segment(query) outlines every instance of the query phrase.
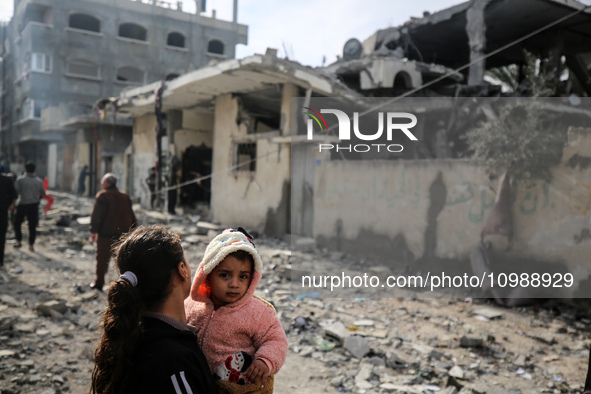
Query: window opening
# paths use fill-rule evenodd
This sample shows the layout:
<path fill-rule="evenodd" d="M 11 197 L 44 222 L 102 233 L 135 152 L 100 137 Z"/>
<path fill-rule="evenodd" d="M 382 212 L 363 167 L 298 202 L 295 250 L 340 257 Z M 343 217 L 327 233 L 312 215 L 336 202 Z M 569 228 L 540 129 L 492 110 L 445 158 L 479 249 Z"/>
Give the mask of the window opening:
<path fill-rule="evenodd" d="M 224 45 L 221 41 L 217 40 L 210 40 L 208 44 L 208 49 L 206 50 L 210 53 L 219 54 L 223 55 L 224 53 Z"/>
<path fill-rule="evenodd" d="M 241 172 L 254 172 L 256 169 L 256 142 L 250 143 L 240 143 L 236 144 L 236 149 L 234 161 L 234 171 Z"/>
<path fill-rule="evenodd" d="M 124 23 L 119 26 L 119 36 L 121 37 L 133 39 L 143 41 L 147 41 L 147 30 L 143 27 L 139 25 L 132 23 Z"/>
<path fill-rule="evenodd" d="M 69 22 L 68 26 L 72 28 L 100 33 L 100 21 L 96 18 L 90 15 L 82 14 L 71 14 L 69 18 Z"/>
<path fill-rule="evenodd" d="M 179 33 L 175 32 L 168 34 L 167 41 L 167 45 L 170 46 L 184 48 L 185 46 L 185 36 Z"/>

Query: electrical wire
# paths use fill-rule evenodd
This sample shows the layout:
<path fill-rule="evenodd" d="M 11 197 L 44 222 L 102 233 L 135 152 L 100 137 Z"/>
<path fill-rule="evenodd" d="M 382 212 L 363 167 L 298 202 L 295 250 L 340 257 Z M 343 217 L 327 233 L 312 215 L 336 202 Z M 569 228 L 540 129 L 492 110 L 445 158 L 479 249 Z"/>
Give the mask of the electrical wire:
<path fill-rule="evenodd" d="M 183 182 L 179 184 L 169 187 L 163 187 L 153 193 L 163 193 L 167 191 L 176 189 L 179 187 L 186 186 L 195 183 L 200 183 L 200 182 L 208 179 L 213 178 L 214 174 L 219 175 L 230 172 L 237 168 L 244 166 L 245 164 L 249 164 L 258 160 L 276 153 L 280 153 L 280 149 L 275 149 L 277 150 L 270 151 L 260 156 L 258 156 L 247 161 L 243 161 L 238 164 L 212 173 L 208 175 L 202 176 L 192 180 Z"/>
<path fill-rule="evenodd" d="M 503 46 L 465 64 L 441 76 L 418 87 L 412 89 L 386 102 L 372 107 L 358 114 L 360 117 L 368 114 L 380 108 L 398 101 L 413 94 L 437 83 L 474 65 L 511 47 L 536 35 L 577 15 L 586 11 L 591 8 L 591 4 L 586 6 L 574 12 L 556 20 Z M 204 180 L 212 178 L 214 173 L 170 187 L 162 188 L 157 192 L 161 193 L 165 191 L 171 190 L 194 183 L 199 183 Z M 215 172 L 217 174 L 227 173 L 239 167 L 278 152 L 278 149 L 237 165 Z M 327 135 L 337 127 L 336 123 L 327 129 Z"/>
<path fill-rule="evenodd" d="M 591 8 L 591 4 L 584 7 L 574 12 L 556 20 L 540 28 L 517 39 L 509 43 L 463 65 L 439 77 L 420 86 L 410 90 L 384 103 L 375 106 L 358 114 L 360 117 L 372 112 L 384 106 L 391 104 L 439 82 L 444 79 L 455 74 L 505 50 L 542 32 L 579 14 Z M 335 124 L 329 131 L 334 129 Z"/>

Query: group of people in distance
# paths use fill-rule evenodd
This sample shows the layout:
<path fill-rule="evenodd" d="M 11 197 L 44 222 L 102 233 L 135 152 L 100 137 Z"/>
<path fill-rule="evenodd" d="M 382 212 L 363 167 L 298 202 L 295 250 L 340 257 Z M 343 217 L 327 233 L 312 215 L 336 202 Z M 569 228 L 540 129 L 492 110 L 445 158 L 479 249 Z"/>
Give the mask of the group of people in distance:
<path fill-rule="evenodd" d="M 5 171 L 9 170 L 2 165 L 0 177 L 0 268 L 4 263 L 4 253 L 9 220 L 9 211 L 13 218 L 12 222 L 15 234 L 15 248 L 21 248 L 23 235 L 21 229 L 22 225 L 26 219 L 28 223 L 28 249 L 33 253 L 36 236 L 36 230 L 39 219 L 39 207 L 41 199 L 46 198 L 45 187 L 42 180 L 35 175 L 36 165 L 32 162 L 27 162 L 24 167 L 26 172 L 18 177 Z"/>
<path fill-rule="evenodd" d="M 288 345 L 285 333 L 272 305 L 254 294 L 262 275 L 263 263 L 251 236 L 242 228 L 225 230 L 210 242 L 193 278 L 190 263 L 182 248 L 180 236 L 162 225 L 137 227 L 129 196 L 116 188 L 116 176 L 107 173 L 102 180 L 103 190 L 97 194 L 91 220 L 91 240 L 97 242 L 97 265 L 95 280 L 91 287 L 102 291 L 111 253 L 120 277 L 111 283 L 107 292 L 107 305 L 102 318 L 102 336 L 95 352 L 95 362 L 91 382 L 91 394 L 127 393 L 272 393 L 274 377 L 285 361 Z"/>

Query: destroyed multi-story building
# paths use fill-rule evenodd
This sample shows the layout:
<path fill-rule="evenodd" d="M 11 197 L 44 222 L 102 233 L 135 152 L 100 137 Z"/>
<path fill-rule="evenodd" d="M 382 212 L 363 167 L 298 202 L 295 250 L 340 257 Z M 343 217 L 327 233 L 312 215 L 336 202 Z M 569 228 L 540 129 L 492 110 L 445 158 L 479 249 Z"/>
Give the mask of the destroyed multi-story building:
<path fill-rule="evenodd" d="M 14 17 L 2 29 L 2 52 L 1 152 L 13 172 L 20 172 L 25 161 L 32 160 L 37 163 L 38 174 L 48 177 L 50 187 L 74 191 L 77 175 L 84 165 L 89 165 L 91 175 L 86 191 L 93 193 L 101 173 L 112 171 L 123 176 L 126 160 L 125 153 L 131 142 L 131 122 L 112 113 L 112 102 L 124 90 L 161 80 L 170 80 L 209 63 L 234 57 L 236 44 L 247 44 L 247 26 L 237 23 L 237 0 L 234 1 L 233 21 L 225 21 L 196 13 L 183 12 L 181 1 L 172 3 L 155 0 L 14 0 Z M 206 1 L 197 1 L 197 9 L 202 12 Z"/>
<path fill-rule="evenodd" d="M 427 261 L 451 270 L 465 267 L 494 206 L 495 194 L 483 169 L 467 158 L 463 133 L 476 124 L 478 112 L 469 107 L 476 97 L 493 98 L 522 93 L 506 91 L 502 81 L 492 81 L 487 73 L 500 66 L 514 69 L 516 82 L 523 82 L 528 53 L 539 59 L 552 59 L 556 64 L 555 84 L 558 101 L 547 103 L 548 109 L 571 115 L 560 131 L 569 134 L 562 161 L 554 168 L 557 182 L 539 182 L 535 189 L 515 188 L 512 197 L 517 218 L 510 257 L 526 257 L 589 274 L 580 257 L 588 255 L 591 244 L 583 241 L 591 199 L 588 168 L 576 165 L 591 142 L 591 138 L 573 126 L 589 116 L 580 98 L 589 97 L 589 43 L 591 11 L 580 2 L 569 0 L 475 0 L 412 20 L 399 27 L 379 30 L 365 41 L 349 40 L 345 45 L 342 59 L 327 67 L 314 69 L 277 57 L 275 51 L 196 70 L 164 85 L 158 82 L 121 93 L 120 110 L 134 117 L 134 169 L 154 160 L 159 148 L 151 133 L 158 119 L 155 105 L 169 115 L 163 156 L 183 162 L 192 148 L 205 164 L 202 168 L 183 168 L 183 186 L 206 190 L 205 200 L 211 210 L 198 212 L 203 216 L 226 226 L 242 225 L 277 237 L 289 232 L 292 236 L 313 238 L 318 246 L 383 259 L 386 271 Z M 337 144 L 335 135 L 311 137 L 300 117 L 302 108 L 337 108 L 330 106 L 314 107 L 321 100 L 347 102 L 365 113 L 373 108 L 368 98 L 388 98 L 384 111 L 412 112 L 425 119 L 412 129 L 417 141 L 410 141 L 401 133 L 391 139 L 402 138 L 405 151 L 378 153 L 353 149 L 348 146 L 369 147 L 369 143 L 350 130 L 344 149 L 337 153 L 319 151 L 319 143 Z M 150 197 L 142 180 L 136 176 L 130 192 L 146 204 Z M 540 221 L 552 222 L 556 228 L 541 230 Z"/>
<path fill-rule="evenodd" d="M 376 97 L 484 97 L 505 95 L 503 81 L 490 79 L 495 75 L 486 72 L 494 69 L 512 72 L 516 84 L 522 83 L 526 77 L 527 55 L 531 53 L 534 59 L 548 59 L 554 69 L 557 89 L 553 95 L 583 97 L 591 96 L 591 73 L 589 68 L 591 51 L 588 38 L 591 33 L 589 6 L 576 0 L 479 0 L 462 3 L 432 14 L 425 12 L 421 18 L 412 18 L 402 25 L 379 30 L 362 42 L 352 38 L 345 45 L 342 58 L 323 70 L 365 96 Z M 452 129 L 441 132 L 442 127 L 433 127 L 420 137 L 422 141 L 408 158 L 432 158 L 461 157 L 465 152 L 465 145 Z M 510 91 L 506 95 L 531 95 L 531 92 Z"/>

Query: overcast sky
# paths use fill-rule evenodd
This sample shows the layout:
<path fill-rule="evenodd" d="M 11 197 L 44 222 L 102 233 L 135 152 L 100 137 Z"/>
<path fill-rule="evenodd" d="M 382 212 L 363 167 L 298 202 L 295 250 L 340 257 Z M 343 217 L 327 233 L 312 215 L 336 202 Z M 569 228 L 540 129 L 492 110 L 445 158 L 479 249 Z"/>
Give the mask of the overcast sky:
<path fill-rule="evenodd" d="M 267 47 L 278 48 L 278 56 L 283 57 L 287 54 L 289 58 L 306 65 L 317 66 L 322 64 L 323 56 L 326 56 L 326 65 L 336 61 L 336 56 L 341 54 L 344 43 L 350 38 L 356 38 L 363 41 L 377 30 L 402 24 L 412 16 L 421 17 L 424 11 L 435 12 L 463 2 L 459 0 L 307 0 L 238 0 L 238 22 L 249 26 L 249 45 L 237 45 L 237 59 L 257 53 L 265 53 Z M 231 20 L 233 0 L 207 0 L 207 15 L 211 16 L 211 10 L 215 8 L 218 19 Z M 12 0 L 0 0 L 0 20 L 9 20 L 12 14 Z M 183 0 L 183 11 L 195 12 L 195 0 Z"/>

